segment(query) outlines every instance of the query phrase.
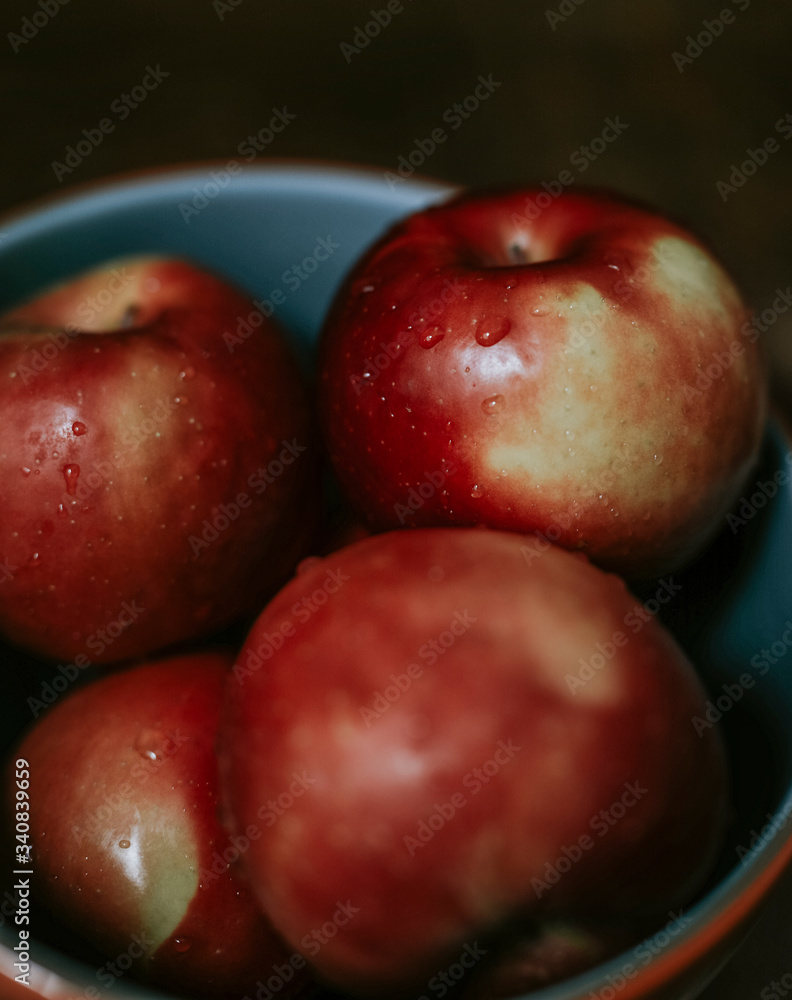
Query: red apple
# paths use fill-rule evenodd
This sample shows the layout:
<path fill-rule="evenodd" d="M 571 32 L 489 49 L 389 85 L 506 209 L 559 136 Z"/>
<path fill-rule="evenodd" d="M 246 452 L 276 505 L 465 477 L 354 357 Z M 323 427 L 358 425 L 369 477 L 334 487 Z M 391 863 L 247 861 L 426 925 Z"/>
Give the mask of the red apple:
<path fill-rule="evenodd" d="M 205 634 L 260 606 L 292 569 L 312 532 L 314 446 L 305 390 L 283 335 L 235 288 L 184 261 L 141 257 L 100 268 L 13 311 L 0 319 L 0 416 L 4 429 L 0 460 L 0 552 L 9 571 L 0 589 L 0 629 L 8 639 L 45 657 L 73 660 L 79 667 L 130 658 Z M 258 327 L 246 341 L 237 335 L 240 320 Z"/>
<path fill-rule="evenodd" d="M 220 827 L 216 813 L 219 792 L 214 744 L 224 678 L 233 658 L 228 652 L 201 652 L 104 675 L 53 707 L 21 741 L 11 765 L 10 796 L 14 798 L 15 772 L 22 760 L 29 784 L 33 906 L 32 931 L 36 931 L 35 909 L 42 906 L 107 956 L 112 966 L 103 967 L 104 983 L 130 970 L 150 983 L 201 996 L 237 997 L 278 975 L 287 997 L 308 981 L 304 962 L 287 950 L 275 936 L 238 869 L 239 850 Z"/>
<path fill-rule="evenodd" d="M 599 192 L 567 191 L 554 197 L 539 189 L 468 193 L 402 221 L 359 262 L 330 314 L 321 343 L 321 412 L 332 461 L 345 491 L 376 528 L 480 524 L 523 532 L 536 532 L 632 578 L 660 575 L 687 563 L 718 531 L 756 459 L 765 419 L 765 389 L 758 347 L 737 289 L 711 254 L 693 235 L 654 212 Z"/>
<path fill-rule="evenodd" d="M 311 563 L 272 600 L 255 624 L 228 679 L 227 704 L 219 735 L 221 777 L 232 827 L 251 839 L 243 859 L 260 900 L 279 932 L 333 985 L 357 993 L 426 992 L 429 978 L 508 919 L 633 915 L 662 917 L 699 886 L 719 846 L 727 794 L 725 754 L 712 729 L 698 736 L 691 722 L 707 701 L 693 669 L 671 637 L 655 620 L 636 616 L 637 603 L 619 578 L 606 574 L 578 555 L 512 533 L 471 529 L 426 529 L 379 534 Z"/>

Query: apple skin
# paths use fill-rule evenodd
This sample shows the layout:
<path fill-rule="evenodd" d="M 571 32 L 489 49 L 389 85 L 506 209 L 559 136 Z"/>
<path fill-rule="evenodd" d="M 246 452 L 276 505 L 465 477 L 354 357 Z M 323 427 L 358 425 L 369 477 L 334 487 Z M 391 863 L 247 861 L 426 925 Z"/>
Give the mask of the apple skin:
<path fill-rule="evenodd" d="M 0 591 L 0 630 L 12 642 L 45 658 L 73 660 L 80 666 L 131 659 L 204 635 L 247 613 L 253 613 L 290 573 L 311 539 L 315 522 L 314 423 L 300 375 L 281 331 L 268 321 L 239 347 L 224 341 L 224 333 L 235 334 L 239 317 L 255 311 L 248 298 L 222 280 L 184 261 L 144 256 L 97 269 L 0 317 L 0 418 L 5 429 L 0 457 L 0 552 L 13 572 Z"/>
<path fill-rule="evenodd" d="M 621 579 L 556 546 L 544 550 L 535 539 L 490 529 L 440 528 L 381 533 L 311 563 L 270 602 L 253 627 L 229 678 L 217 750 L 230 828 L 261 828 L 243 860 L 263 907 L 286 940 L 312 961 L 319 976 L 347 992 L 380 996 L 425 990 L 429 977 L 455 960 L 463 943 L 493 932 L 512 917 L 661 916 L 699 888 L 719 848 L 729 793 L 725 751 L 714 729 L 698 738 L 691 722 L 707 701 L 695 672 L 671 637 L 653 618 L 621 645 L 616 640 L 637 603 Z M 308 775 L 310 789 L 285 801 L 277 822 L 261 826 L 260 803 L 279 800 L 296 774 Z M 585 685 L 569 684 L 600 647 L 613 654 Z M 584 835 L 591 838 L 572 865 L 565 861 Z M 598 814 L 621 802 L 617 824 Z M 559 858 L 563 876 L 542 888 Z M 628 785 L 635 786 L 629 810 L 622 800 Z"/>
<path fill-rule="evenodd" d="M 264 917 L 233 858 L 238 855 L 217 818 L 219 791 L 214 743 L 225 676 L 234 658 L 230 651 L 203 651 L 100 675 L 97 680 L 62 700 L 35 724 L 16 749 L 14 760 L 27 759 L 30 776 L 31 830 L 34 905 L 44 907 L 68 927 L 111 959 L 123 954 L 135 959 L 134 974 L 150 983 L 196 996 L 240 997 L 273 974 L 273 966 L 288 964 L 291 956 Z M 307 972 L 299 970 L 291 982 L 292 991 L 308 987 Z M 12 770 L 6 791 L 13 803 L 15 785 Z"/>
<path fill-rule="evenodd" d="M 740 331 L 748 315 L 734 284 L 706 248 L 688 232 L 654 212 L 599 191 L 570 190 L 553 199 L 545 190 L 529 189 L 467 192 L 400 222 L 361 259 L 338 296 L 322 334 L 320 358 L 320 411 L 331 459 L 344 490 L 376 529 L 475 524 L 543 535 L 567 548 L 583 550 L 594 562 L 637 580 L 669 573 L 691 560 L 716 534 L 756 460 L 766 417 L 765 378 L 758 345 Z"/>

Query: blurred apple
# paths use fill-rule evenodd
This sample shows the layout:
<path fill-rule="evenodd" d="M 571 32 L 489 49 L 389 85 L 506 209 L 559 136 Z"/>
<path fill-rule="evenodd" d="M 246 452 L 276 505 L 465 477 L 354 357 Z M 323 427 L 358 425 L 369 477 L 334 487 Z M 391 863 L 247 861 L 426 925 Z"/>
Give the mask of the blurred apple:
<path fill-rule="evenodd" d="M 471 191 L 401 222 L 362 258 L 339 295 L 321 338 L 321 412 L 331 458 L 344 490 L 375 529 L 478 524 L 541 535 L 634 579 L 657 576 L 688 563 L 717 533 L 755 463 L 765 421 L 765 384 L 758 346 L 740 295 L 723 268 L 697 238 L 657 213 L 597 191 L 565 191 Z"/>
<path fill-rule="evenodd" d="M 201 636 L 259 607 L 292 570 L 313 533 L 315 447 L 305 390 L 283 335 L 248 298 L 218 278 L 184 261 L 147 257 L 107 264 L 0 317 L 0 416 L 4 429 L 0 461 L 0 553 L 7 571 L 0 590 L 0 630 L 9 640 L 46 658 L 72 660 L 78 667 L 127 659 Z"/>
<path fill-rule="evenodd" d="M 310 563 L 270 603 L 256 622 L 228 678 L 226 710 L 219 731 L 220 770 L 231 828 L 239 835 L 256 829 L 243 859 L 254 890 L 277 930 L 335 987 L 375 997 L 425 992 L 431 977 L 510 919 L 661 918 L 700 886 L 719 848 L 727 808 L 728 780 L 724 750 L 714 728 L 698 736 L 691 722 L 707 701 L 696 674 L 670 635 L 652 618 L 631 630 L 625 624 L 637 604 L 621 580 L 594 567 L 584 557 L 508 532 L 462 528 L 401 531 L 376 535 Z"/>
<path fill-rule="evenodd" d="M 129 970 L 150 983 L 195 996 L 238 997 L 277 976 L 281 983 L 281 996 L 288 997 L 309 986 L 305 962 L 286 949 L 273 932 L 238 870 L 239 849 L 219 827 L 216 811 L 219 794 L 214 744 L 224 677 L 234 658 L 227 652 L 201 652 L 107 674 L 61 701 L 25 736 L 15 753 L 5 794 L 14 802 L 14 762 L 26 761 L 31 809 L 30 835 L 33 901 L 107 956 L 116 969 Z"/>

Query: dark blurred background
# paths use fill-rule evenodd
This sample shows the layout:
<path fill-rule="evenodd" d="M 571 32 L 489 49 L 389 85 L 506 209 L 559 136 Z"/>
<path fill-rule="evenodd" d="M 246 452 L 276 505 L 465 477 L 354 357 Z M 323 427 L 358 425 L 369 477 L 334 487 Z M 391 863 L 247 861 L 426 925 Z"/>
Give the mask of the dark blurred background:
<path fill-rule="evenodd" d="M 109 175 L 199 160 L 246 161 L 256 137 L 256 162 L 292 157 L 361 163 L 392 172 L 440 127 L 447 138 L 425 157 L 421 173 L 462 184 L 555 180 L 566 169 L 580 182 L 608 185 L 650 202 L 679 218 L 711 242 L 768 328 L 764 334 L 776 396 L 792 406 L 792 311 L 777 294 L 792 287 L 792 75 L 790 64 L 792 5 L 781 0 L 478 0 L 266 0 L 125 0 L 3 0 L 0 16 L 0 114 L 6 139 L 0 159 L 0 213 Z M 792 971 L 792 880 L 739 957 L 708 991 L 709 1000 L 745 1000 Z M 488 96 L 464 118 L 452 110 L 477 89 Z M 277 111 L 288 123 L 274 136 L 266 131 Z"/>
<path fill-rule="evenodd" d="M 792 116 L 792 75 L 789 68 L 792 8 L 781 0 L 520 0 L 339 0 L 324 4 L 305 0 L 135 0 L 113 4 L 92 0 L 3 0 L 1 15 L 2 112 L 7 140 L 0 166 L 0 210 L 107 175 L 194 160 L 240 158 L 239 146 L 266 128 L 276 108 L 296 117 L 255 155 L 257 159 L 293 157 L 355 161 L 392 170 L 439 126 L 448 136 L 420 168 L 428 174 L 463 184 L 553 179 L 569 168 L 577 181 L 615 186 L 677 215 L 711 241 L 739 281 L 750 303 L 762 313 L 792 281 Z M 791 309 L 771 323 L 766 336 L 775 376 L 792 382 Z M 443 119 L 445 112 L 474 92 L 480 75 L 498 85 L 467 119 Z M 66 153 L 106 119 L 113 127 L 80 163 Z M 598 142 L 608 118 L 626 127 L 611 143 Z M 748 160 L 743 185 L 731 169 Z"/>

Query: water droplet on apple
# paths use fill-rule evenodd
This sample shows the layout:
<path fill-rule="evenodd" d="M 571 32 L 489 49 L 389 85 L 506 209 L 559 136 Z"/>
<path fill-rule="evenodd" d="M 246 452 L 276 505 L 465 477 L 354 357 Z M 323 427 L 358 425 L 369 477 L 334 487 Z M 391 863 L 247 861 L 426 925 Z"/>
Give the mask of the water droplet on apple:
<path fill-rule="evenodd" d="M 57 510 L 57 514 L 60 516 L 66 516 L 67 512 L 65 507 L 63 503 L 59 503 Z"/>
<path fill-rule="evenodd" d="M 72 425 L 72 431 L 75 436 L 80 436 L 84 435 L 87 431 L 87 427 L 85 423 L 81 421 L 75 421 Z"/>
<path fill-rule="evenodd" d="M 67 464 L 62 470 L 66 485 L 67 495 L 74 496 L 76 492 L 77 481 L 80 474 L 80 466 L 75 464 Z"/>
<path fill-rule="evenodd" d="M 134 744 L 134 748 L 141 757 L 148 760 L 155 761 L 162 760 L 164 757 L 165 734 L 161 731 L 157 729 L 144 729 L 137 737 Z"/>
<path fill-rule="evenodd" d="M 484 492 L 480 485 L 476 484 L 472 488 L 470 492 L 470 496 L 474 499 L 478 499 L 482 497 Z"/>
<path fill-rule="evenodd" d="M 657 453 L 653 456 L 653 460 L 656 465 L 658 465 L 662 464 L 663 460 L 663 456 L 661 453 Z"/>
<path fill-rule="evenodd" d="M 504 401 L 504 396 L 500 394 L 496 394 L 483 400 L 481 407 L 484 413 L 491 415 L 495 414 L 503 407 Z"/>
<path fill-rule="evenodd" d="M 569 429 L 565 430 L 565 437 L 570 441 L 574 439 L 575 435 L 574 431 L 568 430 Z"/>
<path fill-rule="evenodd" d="M 128 850 L 131 846 L 131 842 L 127 839 L 123 839 L 118 842 L 118 847 L 123 850 Z"/>
<path fill-rule="evenodd" d="M 179 953 L 184 953 L 190 950 L 192 946 L 192 941 L 189 937 L 183 936 L 174 939 L 173 944 L 174 950 Z"/>
<path fill-rule="evenodd" d="M 483 322 L 476 334 L 476 341 L 482 346 L 490 347 L 496 344 L 508 334 L 512 325 L 510 319 L 503 317 L 496 317 L 492 320 Z"/>
<path fill-rule="evenodd" d="M 174 397 L 174 402 L 179 405 L 183 406 L 189 404 L 189 398 L 185 395 L 182 395 Z"/>
<path fill-rule="evenodd" d="M 531 310 L 532 315 L 539 317 L 545 316 L 549 314 L 549 310 L 543 306 L 538 306 Z"/>
<path fill-rule="evenodd" d="M 34 568 L 38 568 L 41 564 L 41 558 L 39 552 L 34 552 L 30 557 L 28 561 L 28 566 Z"/>
<path fill-rule="evenodd" d="M 419 341 L 421 347 L 425 349 L 430 349 L 444 339 L 445 333 L 440 327 L 434 325 L 427 328 L 420 334 Z"/>
<path fill-rule="evenodd" d="M 352 296 L 358 296 L 371 293 L 376 289 L 378 283 L 378 279 L 364 276 L 356 281 L 353 285 L 351 290 Z"/>
<path fill-rule="evenodd" d="M 192 380 L 195 375 L 195 369 L 191 366 L 187 366 L 184 370 L 180 372 L 180 378 L 186 381 Z"/>
<path fill-rule="evenodd" d="M 28 477 L 31 473 L 31 469 L 27 467 L 22 467 L 21 471 L 23 475 L 23 476 Z"/>

